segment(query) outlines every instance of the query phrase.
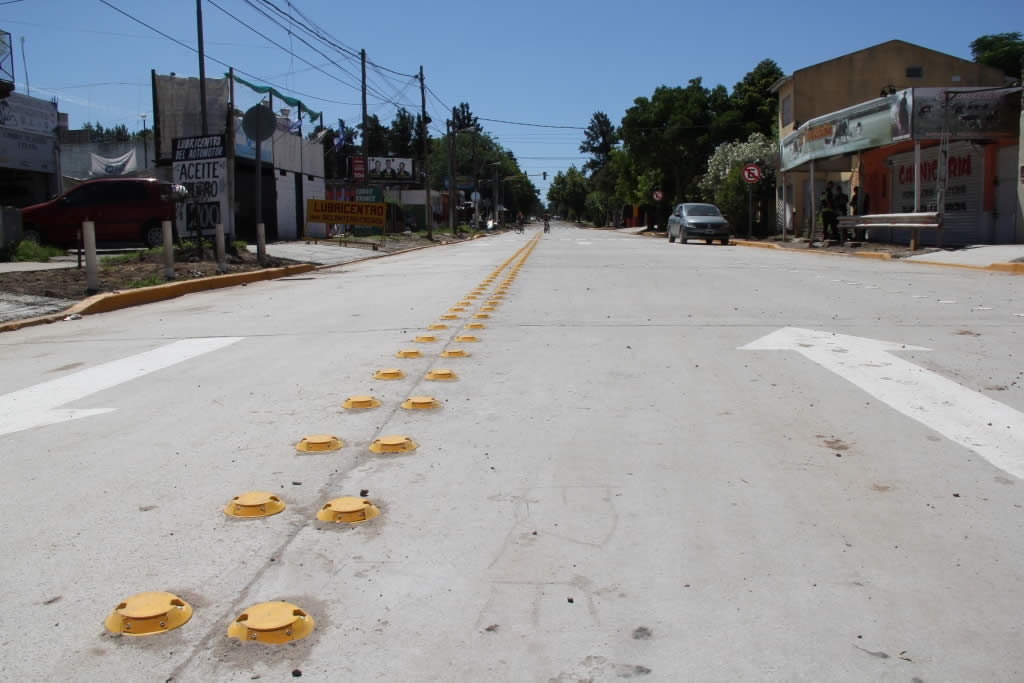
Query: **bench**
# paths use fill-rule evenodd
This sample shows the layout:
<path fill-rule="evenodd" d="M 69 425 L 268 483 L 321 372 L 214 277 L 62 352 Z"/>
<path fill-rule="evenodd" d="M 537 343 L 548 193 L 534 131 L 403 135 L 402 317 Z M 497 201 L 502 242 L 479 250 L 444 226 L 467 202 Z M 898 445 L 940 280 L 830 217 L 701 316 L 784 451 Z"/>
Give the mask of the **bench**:
<path fill-rule="evenodd" d="M 913 251 L 919 249 L 920 237 L 920 230 L 925 229 L 932 229 L 937 230 L 936 241 L 937 246 L 941 247 L 943 232 L 942 215 L 936 212 L 920 212 L 916 213 L 882 214 L 848 216 L 838 216 L 838 225 L 841 231 L 851 230 L 862 230 L 873 228 L 911 229 L 910 249 Z"/>

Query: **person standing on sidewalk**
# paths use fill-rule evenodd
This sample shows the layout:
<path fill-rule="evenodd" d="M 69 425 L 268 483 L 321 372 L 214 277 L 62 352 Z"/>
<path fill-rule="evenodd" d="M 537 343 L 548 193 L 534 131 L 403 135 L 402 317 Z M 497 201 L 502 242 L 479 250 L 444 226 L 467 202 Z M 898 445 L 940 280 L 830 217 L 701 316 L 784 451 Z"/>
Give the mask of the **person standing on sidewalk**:
<path fill-rule="evenodd" d="M 835 231 L 841 245 L 845 241 L 847 237 L 839 226 L 838 216 L 848 216 L 849 206 L 849 197 L 843 191 L 841 186 L 836 188 L 833 198 L 833 205 L 836 213 L 835 224 Z"/>
<path fill-rule="evenodd" d="M 822 217 L 823 231 L 823 238 L 826 242 L 829 238 L 830 234 L 834 234 L 835 228 L 837 224 L 834 203 L 833 181 L 827 181 L 826 188 L 820 195 L 820 212 Z"/>
<path fill-rule="evenodd" d="M 869 195 L 865 192 L 861 192 L 859 186 L 855 186 L 853 190 L 853 196 L 851 200 L 852 215 L 857 216 L 868 215 L 870 212 L 870 200 Z M 854 238 L 858 241 L 864 241 L 866 236 L 866 229 L 862 228 L 856 228 L 854 232 Z"/>

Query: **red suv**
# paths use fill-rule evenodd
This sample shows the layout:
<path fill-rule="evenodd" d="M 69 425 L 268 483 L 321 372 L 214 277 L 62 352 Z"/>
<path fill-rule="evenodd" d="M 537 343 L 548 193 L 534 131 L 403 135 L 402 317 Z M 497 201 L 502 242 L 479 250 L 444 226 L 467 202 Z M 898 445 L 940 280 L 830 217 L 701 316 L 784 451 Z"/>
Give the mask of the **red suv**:
<path fill-rule="evenodd" d="M 161 221 L 175 219 L 175 208 L 172 196 L 172 185 L 152 178 L 113 178 L 87 181 L 50 201 L 21 209 L 24 239 L 61 246 L 75 246 L 78 242 L 78 233 L 84 220 L 95 221 L 96 241 L 111 242 L 144 242 L 149 248 L 163 244 Z"/>

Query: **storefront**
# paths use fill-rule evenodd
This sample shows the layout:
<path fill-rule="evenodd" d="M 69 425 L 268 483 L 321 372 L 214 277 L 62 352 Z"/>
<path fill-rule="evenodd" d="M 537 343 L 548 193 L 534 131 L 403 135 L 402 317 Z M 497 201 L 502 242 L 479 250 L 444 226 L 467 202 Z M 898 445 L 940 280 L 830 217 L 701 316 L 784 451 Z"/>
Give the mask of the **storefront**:
<path fill-rule="evenodd" d="M 57 119 L 57 106 L 55 102 L 31 97 L 17 93 L 13 93 L 0 100 L 0 205 L 22 207 L 45 201 L 60 192 L 59 173 L 59 164 L 56 141 Z"/>
<path fill-rule="evenodd" d="M 1011 161 L 1017 157 L 1020 88 L 914 88 L 872 100 L 807 122 L 781 142 L 782 194 L 786 216 L 803 216 L 797 226 L 807 228 L 816 213 L 816 200 L 830 179 L 852 198 L 854 186 L 869 198 L 871 214 L 938 212 L 938 197 L 943 196 L 943 245 L 951 246 L 986 243 L 1009 243 L 1017 240 L 1014 182 L 999 182 L 1014 170 Z M 909 230 L 888 229 L 869 232 L 872 241 L 909 242 Z M 936 233 L 924 233 L 922 244 L 935 244 Z"/>

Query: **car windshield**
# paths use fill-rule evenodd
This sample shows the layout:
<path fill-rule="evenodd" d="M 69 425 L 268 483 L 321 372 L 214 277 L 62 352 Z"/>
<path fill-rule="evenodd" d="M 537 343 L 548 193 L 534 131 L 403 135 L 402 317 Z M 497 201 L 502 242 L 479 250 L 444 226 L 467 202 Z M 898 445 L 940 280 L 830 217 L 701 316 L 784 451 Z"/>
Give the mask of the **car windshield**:
<path fill-rule="evenodd" d="M 689 216 L 719 216 L 721 215 L 718 209 L 712 205 L 702 204 L 684 205 L 684 215 Z"/>

